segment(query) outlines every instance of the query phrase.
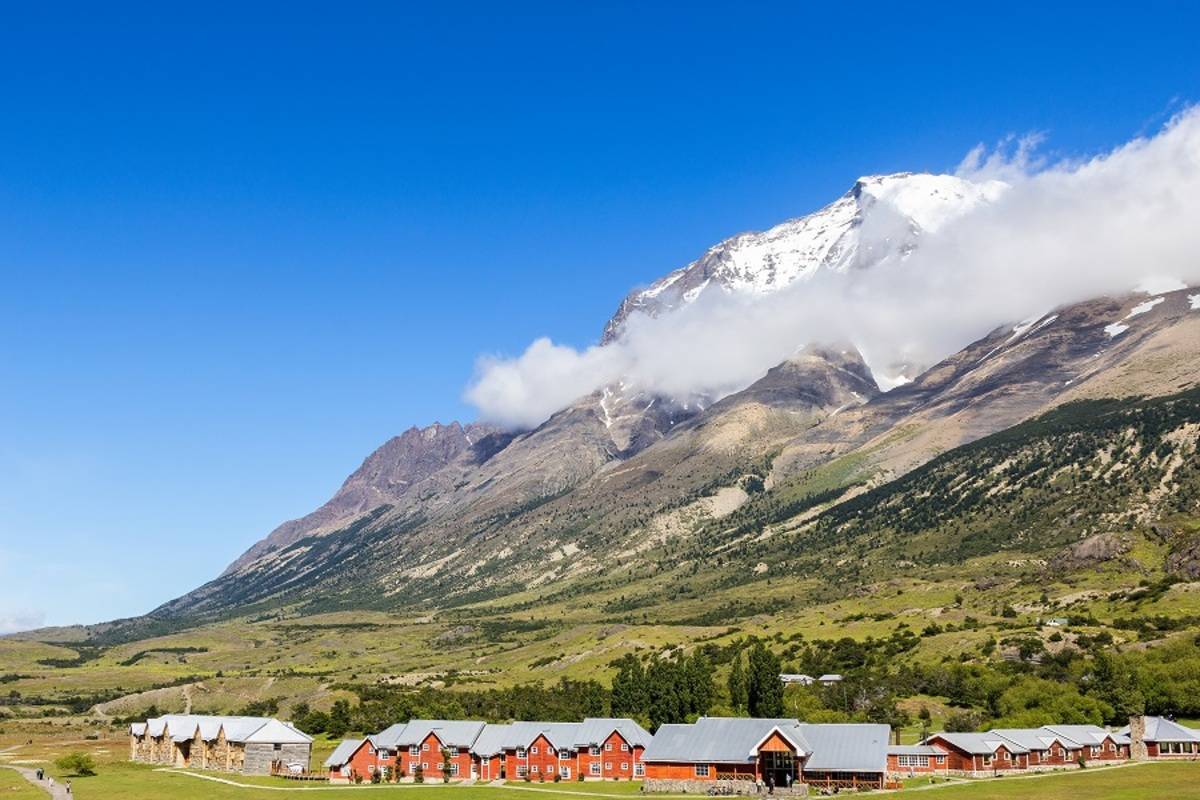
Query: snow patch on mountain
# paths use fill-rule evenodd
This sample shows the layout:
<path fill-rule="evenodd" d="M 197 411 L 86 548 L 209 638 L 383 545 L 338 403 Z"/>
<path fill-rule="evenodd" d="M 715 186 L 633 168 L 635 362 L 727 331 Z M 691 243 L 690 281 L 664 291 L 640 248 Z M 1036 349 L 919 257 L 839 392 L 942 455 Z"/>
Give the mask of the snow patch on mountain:
<path fill-rule="evenodd" d="M 1190 305 L 1191 310 L 1200 310 L 1200 294 L 1195 295 L 1189 295 L 1188 298 Z"/>
<path fill-rule="evenodd" d="M 1125 319 L 1129 319 L 1136 316 L 1149 312 L 1157 305 L 1163 302 L 1166 299 L 1162 297 L 1157 297 L 1148 301 L 1141 303 L 1136 306 L 1126 315 Z"/>

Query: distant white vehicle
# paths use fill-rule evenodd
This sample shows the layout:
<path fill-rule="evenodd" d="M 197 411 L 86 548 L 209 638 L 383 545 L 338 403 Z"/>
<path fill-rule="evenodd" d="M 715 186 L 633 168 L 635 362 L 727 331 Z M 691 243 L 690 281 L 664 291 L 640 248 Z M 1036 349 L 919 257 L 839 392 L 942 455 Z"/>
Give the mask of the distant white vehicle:
<path fill-rule="evenodd" d="M 839 674 L 824 674 L 817 679 L 821 684 L 826 686 L 841 682 L 843 680 L 843 676 Z"/>
<path fill-rule="evenodd" d="M 288 772 L 292 774 L 301 774 L 306 770 L 306 765 L 301 762 L 290 762 L 285 765 Z"/>
<path fill-rule="evenodd" d="M 812 685 L 815 681 L 814 677 L 804 674 L 797 674 L 785 673 L 780 675 L 781 682 L 785 684 L 796 684 L 805 686 Z"/>

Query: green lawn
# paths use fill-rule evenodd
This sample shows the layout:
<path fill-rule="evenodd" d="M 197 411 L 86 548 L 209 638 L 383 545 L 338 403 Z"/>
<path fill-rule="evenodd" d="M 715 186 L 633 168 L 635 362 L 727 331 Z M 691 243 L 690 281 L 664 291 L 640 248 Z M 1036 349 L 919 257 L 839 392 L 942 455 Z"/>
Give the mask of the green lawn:
<path fill-rule="evenodd" d="M 13 770 L 0 768 L 0 800 L 44 800 L 48 796 L 39 789 L 30 784 L 23 776 Z"/>
<path fill-rule="evenodd" d="M 1095 769 L 1027 777 L 1012 777 L 941 786 L 912 793 L 926 800 L 1010 800 L 1014 798 L 1027 798 L 1039 800 L 1164 800 L 1190 800 L 1200 798 L 1200 763 L 1158 763 L 1117 768 Z"/>

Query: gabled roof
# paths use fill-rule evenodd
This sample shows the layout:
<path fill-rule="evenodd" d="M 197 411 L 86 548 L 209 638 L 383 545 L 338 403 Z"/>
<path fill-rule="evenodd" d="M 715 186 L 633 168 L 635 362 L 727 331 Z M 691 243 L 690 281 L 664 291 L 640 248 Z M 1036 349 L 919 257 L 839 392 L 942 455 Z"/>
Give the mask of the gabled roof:
<path fill-rule="evenodd" d="M 748 763 L 753 761 L 756 748 L 774 731 L 778 731 L 804 754 L 812 751 L 797 719 L 763 719 L 703 717 L 692 724 L 670 724 L 661 726 L 646 749 L 642 760 L 646 762 L 675 762 Z"/>
<path fill-rule="evenodd" d="M 849 772 L 886 772 L 888 746 L 891 730 L 886 724 L 801 724 L 799 728 L 811 749 L 811 754 L 804 764 L 804 771 Z"/>
<path fill-rule="evenodd" d="M 601 745 L 615 730 L 632 747 L 637 746 L 646 747 L 652 739 L 652 735 L 636 722 L 628 718 L 587 718 L 578 726 L 573 743 L 574 747 L 585 747 Z"/>
<path fill-rule="evenodd" d="M 1200 732 L 1164 718 L 1147 716 L 1145 720 L 1145 742 L 1195 742 L 1200 741 Z M 1129 725 L 1120 730 L 1118 734 L 1127 738 L 1130 734 Z"/>
<path fill-rule="evenodd" d="M 312 738 L 291 725 L 275 719 L 271 719 L 245 738 L 245 742 L 250 743 L 293 744 L 312 743 Z"/>
<path fill-rule="evenodd" d="M 1125 735 L 1111 732 L 1095 725 L 1083 724 L 1085 725 L 1074 724 L 1076 725 L 1053 725 L 1043 726 L 1042 730 L 1077 742 L 1082 746 L 1094 746 L 1102 744 L 1106 739 L 1111 739 L 1118 744 L 1129 744 L 1129 739 Z"/>
<path fill-rule="evenodd" d="M 130 726 L 130 734 L 137 736 L 142 736 L 146 733 L 147 727 L 147 723 L 143 722 L 138 723 L 132 723 Z"/>
<path fill-rule="evenodd" d="M 1059 743 L 1069 749 L 1077 749 L 1081 746 L 1074 740 L 1061 735 L 1055 734 L 1043 728 L 1015 729 L 994 729 L 989 731 L 989 735 L 997 736 L 1006 740 L 1029 751 L 1044 751 Z"/>
<path fill-rule="evenodd" d="M 533 744 L 539 736 L 544 736 L 555 749 L 568 749 L 574 747 L 578 731 L 582 723 L 542 722 L 519 721 L 511 724 L 509 728 L 509 737 L 506 743 L 506 747 L 513 748 L 524 748 Z"/>
<path fill-rule="evenodd" d="M 254 736 L 253 741 L 282 744 L 312 742 L 311 738 L 294 727 L 271 718 L 260 717 L 195 715 L 164 715 L 145 722 L 145 730 L 150 736 L 157 737 L 163 735 L 164 729 L 174 741 L 181 742 L 193 738 L 198 730 L 205 741 L 213 741 L 223 729 L 226 740 L 233 742 L 247 742 Z"/>
<path fill-rule="evenodd" d="M 472 747 L 472 751 L 483 758 L 498 755 L 507 749 L 506 744 L 511 737 L 510 729 L 512 725 L 502 724 L 487 724 L 482 731 Z"/>
<path fill-rule="evenodd" d="M 384 731 L 369 738 L 375 746 L 391 749 L 421 744 L 432 732 L 445 747 L 471 748 L 486 724 L 481 721 L 431 720 L 414 719 L 408 722 L 392 725 Z"/>
<path fill-rule="evenodd" d="M 344 740 L 340 742 L 333 752 L 324 762 L 324 766 L 328 768 L 340 767 L 346 764 L 353 755 L 359 748 L 365 740 Z"/>
<path fill-rule="evenodd" d="M 950 733 L 944 732 L 935 734 L 928 738 L 939 738 L 959 750 L 974 755 L 993 755 L 1001 746 L 1013 753 L 1028 753 L 1030 749 L 1017 743 L 1004 738 L 994 733 Z"/>

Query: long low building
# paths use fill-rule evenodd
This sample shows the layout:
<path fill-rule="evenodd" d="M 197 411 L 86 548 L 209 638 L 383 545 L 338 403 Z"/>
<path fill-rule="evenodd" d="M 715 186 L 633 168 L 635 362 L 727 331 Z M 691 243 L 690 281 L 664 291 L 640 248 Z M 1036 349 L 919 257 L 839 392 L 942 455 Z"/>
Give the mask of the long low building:
<path fill-rule="evenodd" d="M 1142 743 L 1142 752 L 1137 756 L 1151 759 L 1183 760 L 1200 758 L 1200 731 L 1182 725 L 1172 720 L 1154 716 L 1147 717 L 1135 717 L 1128 726 L 1119 731 L 1123 735 Z"/>
<path fill-rule="evenodd" d="M 931 735 L 922 743 L 943 750 L 946 754 L 946 772 L 971 776 L 981 776 L 1023 771 L 1034 771 L 1128 760 L 1131 756 L 1132 741 L 1126 733 L 1109 731 L 1097 725 L 1053 725 L 1024 729 L 1002 728 L 980 733 L 959 733 L 945 732 Z"/>
<path fill-rule="evenodd" d="M 489 724 L 479 721 L 437 720 L 413 720 L 395 725 L 363 739 L 343 741 L 324 764 L 332 783 L 379 779 L 386 782 L 415 781 L 418 775 L 425 781 L 480 779 L 484 780 L 511 779 L 537 781 L 634 779 L 642 776 L 642 755 L 652 736 L 635 721 L 625 718 L 590 718 L 578 723 L 521 721 L 507 724 Z"/>
<path fill-rule="evenodd" d="M 271 774 L 273 767 L 308 770 L 311 757 L 312 738 L 288 723 L 264 717 L 191 715 L 166 715 L 130 725 L 130 759 L 139 762 L 249 774 Z"/>
<path fill-rule="evenodd" d="M 761 783 L 783 790 L 802 783 L 830 789 L 883 788 L 887 779 L 890 726 L 879 724 L 807 724 L 795 719 L 771 719 L 703 717 L 693 723 L 660 726 L 644 755 L 646 790 L 691 792 L 702 791 L 715 780 L 728 782 L 732 791 L 750 791 L 752 786 Z"/>

